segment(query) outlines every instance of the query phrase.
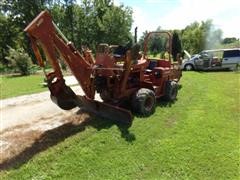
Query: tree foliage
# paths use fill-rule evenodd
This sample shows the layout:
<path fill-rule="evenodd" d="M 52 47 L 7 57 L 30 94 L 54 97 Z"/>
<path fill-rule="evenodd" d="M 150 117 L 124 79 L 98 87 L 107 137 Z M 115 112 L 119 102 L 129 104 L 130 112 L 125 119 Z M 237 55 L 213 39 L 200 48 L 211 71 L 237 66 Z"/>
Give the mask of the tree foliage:
<path fill-rule="evenodd" d="M 7 17 L 3 14 L 0 12 L 0 48 L 0 60 L 2 60 L 1 63 L 6 65 L 7 63 L 8 65 L 8 61 L 5 57 L 8 53 L 8 46 L 15 47 L 16 47 L 18 43 L 20 38 L 18 38 L 18 31 L 19 31 L 17 27 L 9 20 L 9 17 Z"/>
<path fill-rule="evenodd" d="M 153 54 L 151 55 L 156 56 L 159 52 L 161 56 L 161 58 L 164 58 L 164 54 L 169 51 L 169 42 L 169 37 L 165 34 L 161 35 L 157 34 L 153 34 L 148 37 L 147 49 L 148 53 Z M 181 53 L 182 49 L 182 44 L 179 36 L 180 32 L 181 31 L 173 31 L 173 33 L 170 29 L 170 32 L 172 32 L 172 41 L 171 43 L 173 44 L 172 49 L 173 59 L 176 60 L 177 53 Z M 147 39 L 145 39 L 148 33 L 148 31 L 145 31 L 141 37 L 140 36 L 139 43 L 140 44 L 142 51 L 144 47 L 144 41 Z M 156 30 L 156 32 L 163 31 L 159 26 Z"/>
<path fill-rule="evenodd" d="M 27 53 L 25 52 L 23 48 L 18 48 L 20 49 L 16 50 L 10 47 L 9 50 L 9 56 L 6 57 L 6 59 L 8 59 L 10 63 L 10 66 L 17 71 L 18 71 L 22 74 L 20 75 L 29 75 L 31 71 L 32 63 L 31 59 Z"/>
<path fill-rule="evenodd" d="M 97 44 L 101 43 L 118 44 L 126 43 L 131 37 L 130 31 L 132 23 L 132 12 L 131 8 L 122 6 L 115 6 L 111 0 L 104 0 L 100 1 L 94 0 L 85 0 L 78 4 L 70 3 L 66 5 L 54 5 L 51 11 L 53 18 L 56 23 L 66 36 L 70 40 L 74 43 L 77 48 L 79 48 L 83 45 L 87 45 L 89 48 L 94 49 L 96 48 Z"/>
<path fill-rule="evenodd" d="M 173 60 L 176 61 L 177 59 L 177 55 L 180 54 L 181 54 L 182 50 L 182 45 L 181 41 L 179 37 L 179 35 L 177 31 L 175 31 L 173 32 L 172 43 L 172 50 Z"/>
<path fill-rule="evenodd" d="M 32 1 L 12 0 L 5 0 L 0 3 L 0 31 L 5 33 L 0 36 L 1 47 L 0 48 L 1 53 L 0 60 L 8 64 L 8 60 L 5 58 L 8 53 L 7 45 L 16 48 L 23 47 L 26 51 L 28 53 L 32 55 L 33 62 L 35 62 L 32 50 L 29 45 L 29 40 L 22 30 L 43 10 L 48 10 L 51 14 L 54 21 L 70 41 L 74 42 L 75 46 L 80 49 L 82 45 L 88 46 L 89 48 L 94 50 L 99 43 L 119 44 L 123 44 L 131 39 L 130 31 L 132 23 L 132 12 L 131 8 L 121 5 L 116 7 L 113 3 L 113 0 L 83 0 L 77 3 L 77 0 L 36 0 Z"/>
<path fill-rule="evenodd" d="M 211 19 L 206 21 L 202 21 L 201 23 L 197 22 L 195 22 L 191 24 L 184 29 L 182 31 L 182 36 L 183 48 L 193 54 L 195 53 L 199 53 L 201 51 L 205 49 L 211 49 L 216 48 L 218 44 L 220 44 L 222 37 L 222 33 L 221 29 L 216 29 L 213 24 Z"/>
<path fill-rule="evenodd" d="M 231 38 L 225 38 L 222 40 L 222 44 L 228 44 L 233 43 L 239 41 L 238 39 L 234 37 L 229 37 Z"/>

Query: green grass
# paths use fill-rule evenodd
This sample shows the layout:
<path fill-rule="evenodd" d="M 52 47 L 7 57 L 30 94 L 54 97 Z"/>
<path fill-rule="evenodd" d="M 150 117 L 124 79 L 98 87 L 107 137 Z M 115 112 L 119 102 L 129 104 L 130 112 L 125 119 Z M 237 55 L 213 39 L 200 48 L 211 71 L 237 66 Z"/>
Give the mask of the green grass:
<path fill-rule="evenodd" d="M 29 76 L 21 76 L 17 77 L 9 76 L 1 76 L 0 79 L 0 99 L 1 99 L 23 95 L 28 94 L 35 93 L 47 90 L 47 88 L 44 88 L 41 83 L 43 83 L 43 79 L 44 79 L 43 75 L 31 75 Z"/>
<path fill-rule="evenodd" d="M 160 53 L 158 53 L 154 56 L 153 54 L 147 54 L 148 58 L 151 59 L 160 59 Z"/>
<path fill-rule="evenodd" d="M 54 146 L 50 146 L 45 150 L 38 153 L 25 163 L 20 163 L 13 169 L 1 172 L 2 179 L 111 179 L 238 179 L 239 175 L 239 164 L 240 148 L 239 133 L 240 82 L 240 74 L 235 72 L 211 72 L 207 73 L 189 72 L 184 72 L 183 77 L 181 81 L 182 87 L 178 95 L 178 100 L 173 104 L 158 103 L 155 114 L 148 118 L 135 118 L 132 127 L 127 130 L 108 121 L 98 120 L 93 120 L 90 124 L 83 127 L 79 126 L 71 128 L 69 134 L 57 142 Z M 55 138 L 59 138 L 57 132 Z"/>

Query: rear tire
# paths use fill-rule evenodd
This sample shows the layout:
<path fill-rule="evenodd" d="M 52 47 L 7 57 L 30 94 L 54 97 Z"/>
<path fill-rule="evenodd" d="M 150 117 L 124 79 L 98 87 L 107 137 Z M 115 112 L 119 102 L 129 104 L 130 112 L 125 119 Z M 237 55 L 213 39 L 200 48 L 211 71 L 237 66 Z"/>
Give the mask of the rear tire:
<path fill-rule="evenodd" d="M 184 70 L 189 71 L 195 70 L 194 69 L 194 68 L 192 64 L 187 64 L 184 66 Z"/>
<path fill-rule="evenodd" d="M 111 102 L 111 97 L 107 90 L 103 90 L 100 94 L 100 96 L 104 103 L 105 101 L 106 103 Z"/>
<path fill-rule="evenodd" d="M 240 65 L 238 63 L 234 69 L 234 71 L 237 71 L 235 72 L 239 71 L 239 69 Z"/>
<path fill-rule="evenodd" d="M 172 101 L 176 100 L 176 99 L 178 92 L 178 84 L 174 81 L 167 81 L 166 84 L 165 90 L 165 94 L 164 99 L 168 101 Z"/>
<path fill-rule="evenodd" d="M 155 94 L 152 90 L 144 88 L 141 88 L 135 93 L 132 99 L 132 107 L 134 111 L 140 115 L 147 116 L 151 115 L 155 110 L 156 103 L 156 99 Z"/>

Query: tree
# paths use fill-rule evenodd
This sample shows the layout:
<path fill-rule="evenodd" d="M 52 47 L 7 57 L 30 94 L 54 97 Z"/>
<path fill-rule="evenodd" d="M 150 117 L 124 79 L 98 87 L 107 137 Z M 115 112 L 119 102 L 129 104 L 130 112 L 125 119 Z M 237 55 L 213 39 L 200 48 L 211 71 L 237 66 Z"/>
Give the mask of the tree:
<path fill-rule="evenodd" d="M 164 41 L 164 39 L 158 35 L 152 35 L 149 39 L 149 51 L 155 56 L 162 51 L 165 51 L 164 45 L 166 44 Z"/>
<path fill-rule="evenodd" d="M 124 6 L 123 5 L 119 6 L 112 6 L 114 5 L 110 6 L 102 17 L 102 18 L 103 19 L 98 21 L 98 25 L 101 31 L 97 31 L 97 36 L 98 42 L 105 42 L 111 44 L 122 44 L 127 43 L 127 42 L 132 40 L 132 37 L 130 31 L 132 23 L 132 10 L 129 8 L 124 8 Z"/>
<path fill-rule="evenodd" d="M 71 4 L 72 12 L 72 20 L 71 24 L 68 17 L 67 19 L 66 13 L 68 12 L 66 5 L 54 5 L 51 11 L 54 21 L 58 21 L 56 23 L 66 36 L 69 40 L 73 41 L 77 48 L 81 48 L 82 45 L 86 45 L 90 48 L 94 50 L 99 43 L 119 44 L 125 43 L 131 39 L 130 31 L 132 22 L 132 11 L 129 7 L 119 6 L 119 7 L 114 5 L 112 0 L 101 0 L 103 1 L 95 0 L 84 0 L 79 4 Z M 75 26 L 71 26 L 72 23 Z"/>
<path fill-rule="evenodd" d="M 65 24 L 66 25 L 65 28 L 69 33 L 72 41 L 75 42 L 74 39 L 74 13 L 73 11 L 75 0 L 64 0 L 65 2 L 65 14 L 64 18 Z"/>
<path fill-rule="evenodd" d="M 23 48 L 18 48 L 20 49 L 16 50 L 10 47 L 9 52 L 9 56 L 6 57 L 6 59 L 8 59 L 13 69 L 15 69 L 21 73 L 21 75 L 29 75 L 31 71 L 32 63 L 31 59 L 27 53 L 25 52 L 24 52 Z"/>
<path fill-rule="evenodd" d="M 14 22 L 22 29 L 23 29 L 32 21 L 35 16 L 39 14 L 42 10 L 46 9 L 47 7 L 46 5 L 50 3 L 52 1 L 50 0 L 33 0 L 29 1 L 17 0 L 4 0 L 0 7 L 2 11 L 7 13 L 8 15 L 12 20 Z"/>
<path fill-rule="evenodd" d="M 33 0 L 29 1 L 17 0 L 5 0 L 1 3 L 0 7 L 0 11 L 4 12 L 8 17 L 12 24 L 16 27 L 17 27 L 18 32 L 17 33 L 17 37 L 15 37 L 14 41 L 17 41 L 17 45 L 18 47 L 22 47 L 26 50 L 28 54 L 31 54 L 32 59 L 36 62 L 31 48 L 29 39 L 28 39 L 23 31 L 23 29 L 43 10 L 48 8 L 46 7 L 52 7 L 46 5 L 50 5 L 53 0 Z"/>
<path fill-rule="evenodd" d="M 183 48 L 191 53 L 197 53 L 203 49 L 204 49 L 204 44 L 203 33 L 200 27 L 202 26 L 197 22 L 195 22 L 191 24 L 184 29 L 182 31 L 182 36 Z"/>
<path fill-rule="evenodd" d="M 220 45 L 222 35 L 222 31 L 220 29 L 216 29 L 213 24 L 211 19 L 206 21 L 202 21 L 201 23 L 195 22 L 191 24 L 184 29 L 182 31 L 181 37 L 182 35 L 183 48 L 193 54 L 198 53 L 203 50 L 205 49 L 209 49 L 216 48 L 219 43 Z"/>
<path fill-rule="evenodd" d="M 42 10 L 46 10 L 50 11 L 54 21 L 68 39 L 73 42 L 78 49 L 80 49 L 82 45 L 87 45 L 89 48 L 94 50 L 99 43 L 120 44 L 124 44 L 131 40 L 131 35 L 130 31 L 132 23 L 132 12 L 131 8 L 123 6 L 115 6 L 112 0 L 83 0 L 77 4 L 75 0 L 34 0 L 30 1 L 12 0 L 4 0 L 0 5 L 0 12 L 3 12 L 0 17 L 0 30 L 5 33 L 0 36 L 1 47 L 0 49 L 2 57 L 4 59 L 8 52 L 7 47 L 9 45 L 14 48 L 23 47 L 27 53 L 31 55 L 33 62 L 36 63 L 30 44 L 29 39 L 23 31 L 23 30 Z M 5 34 L 9 31 L 9 36 L 7 37 L 13 41 L 8 44 Z M 14 36 L 11 28 L 7 24 L 11 24 L 16 35 Z"/>
<path fill-rule="evenodd" d="M 8 64 L 8 60 L 5 57 L 7 56 L 9 47 L 10 46 L 15 48 L 16 47 L 19 40 L 18 36 L 19 34 L 19 30 L 10 20 L 10 19 L 0 12 L 0 46 L 0 61 L 1 63 L 6 65 Z"/>
<path fill-rule="evenodd" d="M 156 56 L 158 53 L 163 54 L 167 51 L 168 41 L 168 37 L 164 35 L 155 34 L 151 34 L 148 38 L 147 49 L 148 53 L 153 54 L 151 55 Z M 149 32 L 147 31 L 145 31 L 141 37 L 140 36 L 139 42 L 140 46 L 143 51 L 145 39 Z M 156 32 L 158 32 L 162 31 L 161 27 L 159 26 L 156 30 Z"/>
<path fill-rule="evenodd" d="M 233 43 L 239 40 L 236 39 L 238 38 L 232 37 L 227 37 L 229 38 L 225 38 L 222 40 L 222 44 L 228 44 Z"/>
<path fill-rule="evenodd" d="M 148 33 L 147 29 L 146 31 L 144 31 L 138 42 L 140 45 L 142 52 L 144 49 L 144 42 L 146 37 Z"/>
<path fill-rule="evenodd" d="M 172 50 L 173 60 L 176 61 L 177 59 L 177 55 L 182 52 L 182 47 L 181 42 L 179 38 L 179 36 L 177 32 L 178 31 L 174 31 L 173 33 L 172 42 Z"/>

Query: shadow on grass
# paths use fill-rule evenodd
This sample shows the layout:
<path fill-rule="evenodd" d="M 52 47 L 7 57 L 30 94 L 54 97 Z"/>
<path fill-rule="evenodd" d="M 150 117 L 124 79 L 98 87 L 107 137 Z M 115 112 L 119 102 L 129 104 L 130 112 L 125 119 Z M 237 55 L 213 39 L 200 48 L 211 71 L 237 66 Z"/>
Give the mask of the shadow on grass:
<path fill-rule="evenodd" d="M 3 170 L 16 169 L 20 167 L 27 162 L 38 153 L 48 149 L 48 148 L 53 146 L 78 133 L 82 132 L 86 129 L 87 125 L 95 128 L 99 131 L 103 129 L 107 129 L 113 126 L 113 125 L 117 125 L 121 133 L 121 137 L 125 139 L 126 141 L 131 142 L 135 140 L 136 139 L 134 134 L 130 133 L 128 129 L 129 129 L 130 125 L 126 125 L 110 121 L 111 120 L 102 119 L 98 119 L 93 116 L 92 117 L 94 118 L 87 117 L 84 121 L 79 124 L 73 124 L 73 122 L 63 124 L 63 125 L 53 129 L 46 131 L 37 139 L 35 141 L 32 145 L 27 147 L 21 152 L 12 158 L 5 161 L 0 164 L 0 170 Z M 76 114 L 80 114 L 83 112 L 79 110 Z"/>
<path fill-rule="evenodd" d="M 29 75 L 22 75 L 19 73 L 14 73 L 10 74 L 6 74 L 5 77 L 9 79 L 13 78 L 26 77 L 31 76 Z"/>
<path fill-rule="evenodd" d="M 158 101 L 157 102 L 156 106 L 163 108 L 171 107 L 177 100 L 177 99 L 173 101 L 169 101 L 162 99 L 161 99 Z"/>
<path fill-rule="evenodd" d="M 166 107 L 171 107 L 174 103 L 175 105 L 175 103 L 178 99 L 177 98 L 173 101 L 169 101 L 164 99 L 164 97 L 163 97 L 159 99 L 158 100 L 156 104 L 156 106 L 163 108 Z M 182 89 L 182 85 L 180 83 L 178 86 L 178 91 Z"/>
<path fill-rule="evenodd" d="M 221 69 L 214 69 L 216 70 L 212 69 L 208 69 L 210 70 L 199 70 L 195 72 L 202 73 L 210 73 L 223 72 L 237 72 L 237 70 Z"/>
<path fill-rule="evenodd" d="M 24 75 L 23 75 L 19 73 L 14 73 L 4 74 L 4 77 L 8 78 L 6 79 L 18 78 L 22 78 L 29 77 L 33 76 L 42 75 L 43 79 L 44 77 L 42 74 L 42 73 L 35 72 L 37 73 L 32 73 Z"/>
<path fill-rule="evenodd" d="M 102 129 L 108 129 L 112 127 L 114 125 L 116 125 L 121 133 L 121 137 L 125 139 L 126 141 L 131 142 L 135 140 L 135 135 L 130 132 L 129 131 L 130 126 L 131 128 L 131 124 L 125 124 L 121 122 L 116 122 L 106 119 L 99 119 L 93 118 L 95 119 L 90 120 L 88 125 L 93 127 L 99 131 Z M 84 112 L 85 111 L 79 110 L 79 114 Z"/>

